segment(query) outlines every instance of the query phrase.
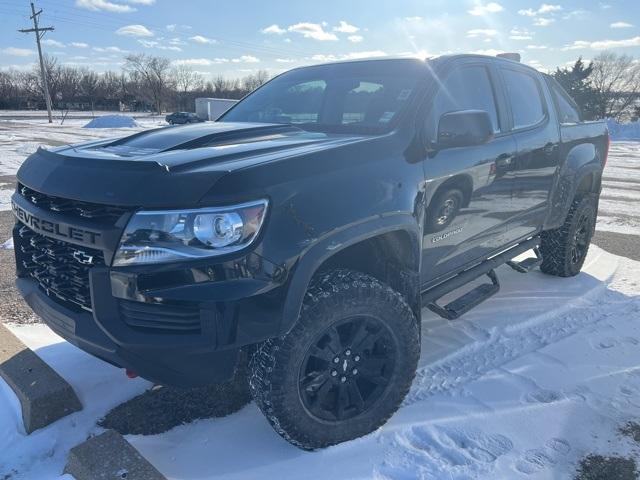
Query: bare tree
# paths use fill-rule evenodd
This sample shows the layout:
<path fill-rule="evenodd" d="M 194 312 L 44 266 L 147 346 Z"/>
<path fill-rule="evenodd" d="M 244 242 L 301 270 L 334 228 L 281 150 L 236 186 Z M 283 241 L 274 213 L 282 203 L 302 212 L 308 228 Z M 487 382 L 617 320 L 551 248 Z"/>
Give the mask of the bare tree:
<path fill-rule="evenodd" d="M 81 71 L 80 88 L 81 94 L 89 100 L 91 107 L 92 113 L 95 108 L 95 100 L 96 96 L 100 89 L 100 76 L 96 72 L 85 69 Z"/>
<path fill-rule="evenodd" d="M 604 52 L 593 59 L 593 69 L 590 79 L 591 85 L 595 89 L 597 110 L 599 118 L 613 118 L 617 120 L 625 120 L 629 118 L 632 112 L 632 107 L 640 97 L 640 64 L 634 61 L 633 57 L 625 55 L 619 55 L 612 52 Z"/>
<path fill-rule="evenodd" d="M 144 54 L 133 54 L 125 57 L 125 62 L 124 69 L 129 73 L 131 77 L 138 81 L 141 88 L 141 93 L 149 97 L 154 106 L 156 113 L 161 114 L 163 110 L 163 105 L 168 92 L 172 86 L 170 62 L 168 59 Z"/>
<path fill-rule="evenodd" d="M 186 103 L 189 92 L 196 90 L 202 90 L 204 83 L 203 76 L 194 71 L 191 67 L 184 65 L 177 65 L 172 71 L 172 76 L 175 82 L 178 98 L 179 108 L 183 108 Z"/>
<path fill-rule="evenodd" d="M 270 77 L 267 71 L 263 70 L 258 70 L 258 71 L 243 78 L 242 80 L 242 84 L 245 94 L 249 93 L 258 88 L 268 81 Z"/>

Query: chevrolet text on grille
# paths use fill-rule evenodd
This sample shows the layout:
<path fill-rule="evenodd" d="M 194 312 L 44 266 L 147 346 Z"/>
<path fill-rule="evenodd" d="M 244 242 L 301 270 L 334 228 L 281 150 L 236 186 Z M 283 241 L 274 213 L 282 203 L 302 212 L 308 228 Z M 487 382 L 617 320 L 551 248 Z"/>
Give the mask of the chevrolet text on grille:
<path fill-rule="evenodd" d="M 34 230 L 55 235 L 59 237 L 71 239 L 90 244 L 95 244 L 97 239 L 101 236 L 101 233 L 72 226 L 63 225 L 43 219 L 37 217 L 22 208 L 12 201 L 12 209 L 15 215 L 20 221 Z"/>

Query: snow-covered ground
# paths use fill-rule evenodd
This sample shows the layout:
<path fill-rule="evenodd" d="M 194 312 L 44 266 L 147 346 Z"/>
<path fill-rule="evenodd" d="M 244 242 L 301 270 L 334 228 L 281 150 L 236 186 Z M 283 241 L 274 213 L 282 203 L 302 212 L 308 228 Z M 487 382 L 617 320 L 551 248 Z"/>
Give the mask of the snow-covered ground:
<path fill-rule="evenodd" d="M 503 287 L 500 294 L 455 322 L 446 322 L 424 311 L 422 356 L 418 375 L 403 407 L 386 426 L 366 437 L 318 452 L 301 452 L 276 435 L 253 404 L 226 418 L 197 421 L 156 436 L 128 436 L 128 440 L 170 479 L 385 479 L 553 479 L 570 477 L 578 460 L 586 453 L 629 454 L 635 450 L 631 441 L 617 434 L 618 427 L 640 415 L 640 263 L 609 254 L 593 246 L 582 274 L 572 279 L 551 278 L 536 271 L 524 276 L 504 266 L 499 269 Z M 69 448 L 99 430 L 95 423 L 108 409 L 146 389 L 147 382 L 127 380 L 122 372 L 89 356 L 61 340 L 42 325 L 11 327 L 14 332 L 73 385 L 86 409 L 26 437 L 21 432 L 17 402 L 5 385 L 0 398 L 0 472 L 17 472 L 10 479 L 54 479 L 60 474 Z"/>
<path fill-rule="evenodd" d="M 604 171 L 597 227 L 597 230 L 640 235 L 640 210 L 637 205 L 640 200 L 640 141 L 620 141 L 611 143 L 607 165 Z"/>
<path fill-rule="evenodd" d="M 60 124 L 59 120 L 49 125 L 44 118 L 32 119 L 2 112 L 0 116 L 0 175 L 14 175 L 25 158 L 32 153 L 40 146 L 56 146 L 81 142 L 108 137 L 119 137 L 131 134 L 149 128 L 167 125 L 162 117 L 148 115 L 135 117 L 135 121 L 140 126 L 132 128 L 108 128 L 102 129 L 96 128 L 88 129 L 82 128 L 90 121 L 85 118 L 70 117 L 65 120 L 64 124 Z M 0 209 L 4 206 L 6 210 L 6 203 L 0 196 Z M 15 117 L 15 119 L 7 119 L 7 117 Z"/>
<path fill-rule="evenodd" d="M 640 412 L 640 262 L 615 256 L 592 246 L 583 273 L 572 279 L 561 279 L 534 272 L 523 276 L 504 266 L 498 270 L 502 285 L 501 293 L 455 322 L 447 322 L 424 310 L 422 355 L 418 374 L 405 404 L 386 426 L 366 437 L 318 452 L 301 452 L 277 436 L 253 404 L 226 418 L 198 421 L 155 436 L 127 436 L 128 440 L 170 479 L 395 479 L 570 479 L 579 459 L 588 453 L 638 456 L 638 447 L 617 432 L 626 421 L 638 419 Z M 70 448 L 100 430 L 96 423 L 108 410 L 150 387 L 145 380 L 127 380 L 123 372 L 88 355 L 60 339 L 44 325 L 12 326 L 12 331 L 73 385 L 85 409 L 27 436 L 21 426 L 19 405 L 11 389 L 0 379 L 0 479 L 59 479 Z M 159 117 L 137 117 L 138 129 L 83 129 L 86 119 L 68 118 L 63 125 L 48 126 L 41 118 L 0 120 L 0 177 L 14 175 L 22 160 L 40 144 L 57 145 L 110 136 L 120 136 L 165 123 Z M 598 230 L 640 234 L 640 142 L 613 142 L 604 178 Z M 0 178 L 0 210 L 8 206 L 9 180 Z"/>

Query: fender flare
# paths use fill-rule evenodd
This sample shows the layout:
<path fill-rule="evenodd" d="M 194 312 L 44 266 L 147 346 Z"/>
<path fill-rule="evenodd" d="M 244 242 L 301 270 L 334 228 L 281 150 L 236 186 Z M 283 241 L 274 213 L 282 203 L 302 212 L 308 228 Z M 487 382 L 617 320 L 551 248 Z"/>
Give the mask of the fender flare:
<path fill-rule="evenodd" d="M 567 155 L 567 159 L 560 169 L 555 187 L 550 200 L 550 210 L 544 225 L 545 230 L 557 228 L 563 224 L 576 194 L 578 187 L 586 176 L 593 175 L 591 187 L 592 191 L 599 190 L 603 166 L 594 144 L 586 143 L 573 147 Z"/>
<path fill-rule="evenodd" d="M 289 287 L 286 294 L 279 332 L 280 336 L 290 331 L 298 320 L 305 294 L 313 276 L 321 265 L 328 259 L 339 252 L 362 241 L 384 234 L 396 231 L 403 231 L 408 233 L 418 251 L 418 270 L 420 266 L 421 253 L 420 251 L 421 245 L 419 228 L 415 218 L 409 213 L 398 213 L 393 215 L 375 217 L 353 225 L 338 229 L 319 239 L 303 251 L 291 271 L 292 272 L 288 281 Z"/>

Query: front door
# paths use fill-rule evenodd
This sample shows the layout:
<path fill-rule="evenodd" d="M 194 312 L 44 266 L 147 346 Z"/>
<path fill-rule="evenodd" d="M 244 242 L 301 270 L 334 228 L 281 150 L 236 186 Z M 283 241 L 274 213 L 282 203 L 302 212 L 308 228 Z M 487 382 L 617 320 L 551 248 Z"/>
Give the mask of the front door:
<path fill-rule="evenodd" d="M 512 186 L 511 165 L 516 153 L 516 144 L 512 136 L 504 133 L 504 111 L 497 100 L 496 78 L 489 66 L 479 63 L 470 63 L 459 66 L 446 76 L 427 113 L 427 133 L 434 141 L 437 136 L 437 124 L 441 115 L 448 112 L 473 109 L 486 111 L 492 120 L 496 137 L 485 145 L 448 149 L 437 151 L 424 160 L 426 184 L 425 190 L 426 208 L 423 240 L 422 281 L 426 283 L 469 262 L 487 255 L 507 243 L 506 227 L 512 216 L 511 194 Z"/>

